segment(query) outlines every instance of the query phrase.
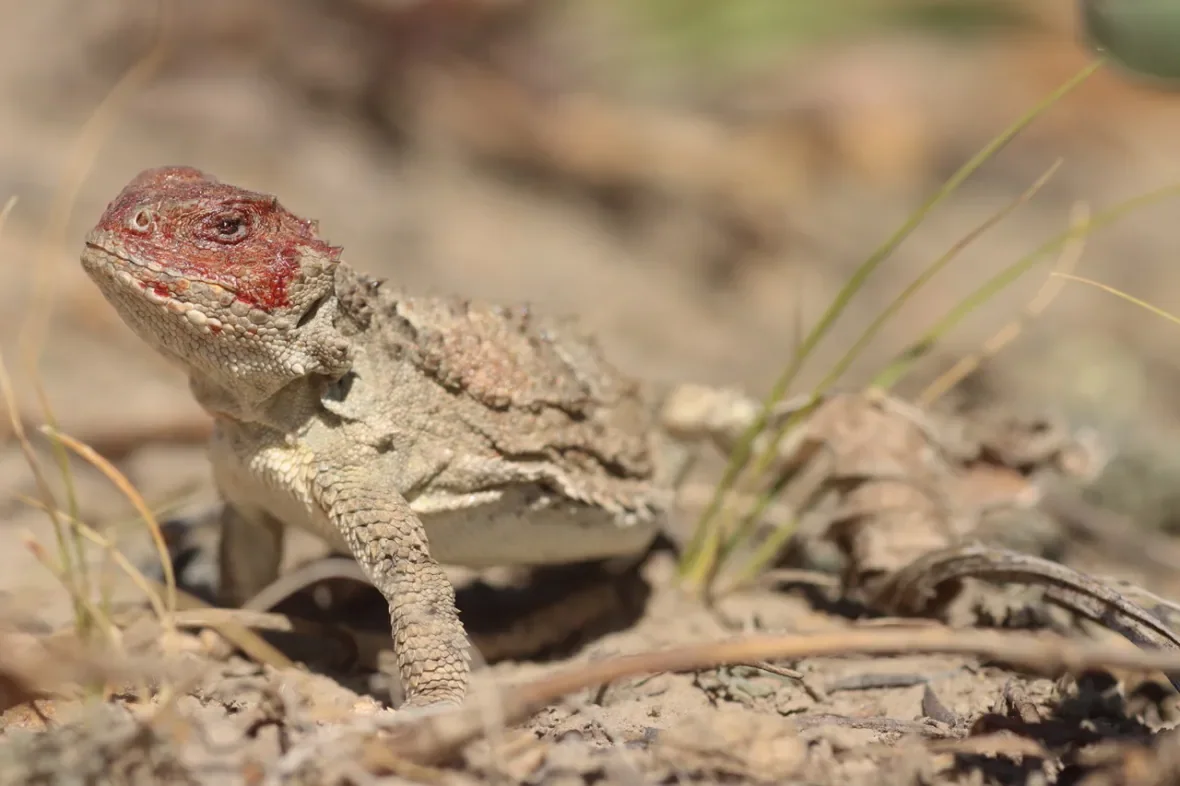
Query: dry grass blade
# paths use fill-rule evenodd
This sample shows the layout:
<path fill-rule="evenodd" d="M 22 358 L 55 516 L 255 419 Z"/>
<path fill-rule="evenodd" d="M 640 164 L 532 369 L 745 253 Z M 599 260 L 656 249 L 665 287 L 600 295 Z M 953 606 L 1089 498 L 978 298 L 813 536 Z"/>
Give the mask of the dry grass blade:
<path fill-rule="evenodd" d="M 1019 316 L 998 331 L 977 352 L 962 358 L 925 388 L 914 401 L 920 406 L 928 407 L 953 388 L 986 360 L 996 355 L 1019 335 L 1027 324 L 1044 312 L 1063 288 L 1063 283 L 1057 278 L 1073 270 L 1084 251 L 1085 237 L 1080 235 L 1063 247 L 1050 275 Z M 1074 228 L 1085 223 L 1089 218 L 1089 210 L 1082 202 L 1075 206 L 1073 224 Z"/>
<path fill-rule="evenodd" d="M 212 608 L 201 599 L 177 589 L 178 610 L 169 615 L 168 623 L 172 626 L 182 625 L 186 627 L 208 627 L 216 632 L 256 662 L 278 669 L 296 668 L 297 664 L 246 626 L 251 623 L 263 629 L 284 631 L 297 629 L 297 625 L 281 615 L 266 615 L 259 612 Z M 128 630 L 126 636 L 129 646 L 138 645 L 156 638 L 159 632 L 159 622 L 147 618 Z M 159 590 L 164 589 L 153 580 L 145 579 Z"/>
<path fill-rule="evenodd" d="M 48 426 L 43 426 L 40 430 L 52 439 L 59 441 L 97 469 L 121 491 L 132 504 L 147 526 L 156 547 L 165 579 L 165 605 L 168 612 L 175 611 L 177 602 L 177 586 L 172 562 L 161 529 L 154 515 L 140 494 L 120 471 L 104 458 L 100 456 L 88 446 L 65 434 Z"/>
<path fill-rule="evenodd" d="M 38 262 L 35 267 L 37 273 L 27 315 L 19 331 L 19 342 L 25 362 L 29 367 L 35 367 L 52 313 L 52 285 L 57 279 L 52 251 L 56 243 L 65 233 L 74 204 L 99 150 L 115 125 L 119 105 L 148 84 L 164 61 L 170 49 L 172 30 L 170 1 L 162 0 L 157 4 L 157 35 L 151 50 L 128 70 L 110 91 L 84 124 L 71 150 L 65 180 L 52 204 L 40 242 Z"/>
<path fill-rule="evenodd" d="M 2 232 L 9 216 L 17 203 L 17 196 L 11 196 L 6 201 L 4 207 L 0 211 L 0 232 Z"/>
<path fill-rule="evenodd" d="M 49 555 L 43 554 L 45 563 L 63 583 L 74 604 L 75 624 L 79 631 L 87 631 L 94 618 L 89 616 L 88 605 L 82 602 L 88 595 L 86 588 L 78 586 L 79 575 L 74 568 L 74 559 L 66 537 L 66 527 L 57 513 L 57 507 L 54 495 L 47 481 L 36 454 L 20 420 L 15 392 L 2 354 L 0 354 L 0 396 L 8 409 L 10 425 L 46 505 L 57 544 L 59 565 L 53 566 L 48 563 Z"/>
<path fill-rule="evenodd" d="M 1088 285 L 1114 295 L 1134 304 L 1174 323 L 1180 324 L 1180 318 L 1168 312 L 1141 299 L 1135 297 L 1123 291 L 1098 281 L 1064 272 L 1057 272 L 1056 275 L 1064 279 Z"/>
<path fill-rule="evenodd" d="M 17 406 L 15 401 L 7 399 L 3 402 L 8 415 L 7 422 L 0 421 L 0 439 L 6 438 L 14 433 L 18 427 L 13 422 L 19 422 L 20 417 L 13 407 Z M 0 234 L 2 234 L 8 218 L 17 203 L 17 196 L 10 196 L 0 211 Z"/>
<path fill-rule="evenodd" d="M 80 610 L 83 623 L 76 623 L 77 632 L 84 634 L 89 631 L 91 623 L 96 624 L 107 640 L 115 647 L 121 649 L 119 631 L 106 613 L 94 603 L 86 593 L 80 591 L 73 582 L 75 578 L 73 574 L 51 559 L 44 546 L 29 534 L 24 539 L 24 544 L 33 557 L 44 567 L 63 585 L 76 609 Z"/>
<path fill-rule="evenodd" d="M 142 591 L 161 623 L 167 624 L 168 613 L 153 583 L 137 568 L 127 558 L 110 540 L 80 520 L 71 516 L 65 516 L 67 522 L 82 537 L 103 549 L 136 587 Z M 48 506 L 41 501 L 22 495 L 17 495 L 17 499 L 48 513 Z M 59 510 L 58 515 L 65 515 Z"/>
<path fill-rule="evenodd" d="M 1050 239 L 1030 253 L 1006 267 L 958 303 L 941 319 L 918 339 L 900 353 L 873 380 L 873 386 L 888 390 L 906 374 L 917 358 L 924 356 L 945 335 L 970 314 L 1030 269 L 1043 258 L 1065 247 L 1075 240 L 1123 218 L 1139 208 L 1180 195 L 1180 184 L 1172 184 L 1126 200 L 1096 214 Z"/>
<path fill-rule="evenodd" d="M 554 673 L 531 682 L 499 690 L 500 714 L 505 724 L 517 724 L 547 704 L 563 696 L 618 680 L 658 672 L 690 671 L 749 662 L 834 656 L 936 653 L 975 656 L 1025 665 L 1041 672 L 1077 672 L 1100 668 L 1117 668 L 1142 671 L 1180 671 L 1180 650 L 1148 651 L 1083 642 L 1076 642 L 1054 635 L 904 626 L 805 635 L 755 636 L 611 658 Z M 487 706 L 475 695 L 462 708 L 396 723 L 391 732 L 367 743 L 399 758 L 422 764 L 440 764 L 453 758 L 464 746 L 480 737 L 487 727 Z"/>

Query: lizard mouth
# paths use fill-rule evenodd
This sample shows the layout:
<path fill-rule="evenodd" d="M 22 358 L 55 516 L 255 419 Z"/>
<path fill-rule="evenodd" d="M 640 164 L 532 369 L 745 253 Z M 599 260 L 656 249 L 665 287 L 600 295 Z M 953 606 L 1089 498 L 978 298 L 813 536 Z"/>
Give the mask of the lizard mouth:
<path fill-rule="evenodd" d="M 168 300 L 178 300 L 177 295 L 199 289 L 207 290 L 208 294 L 203 300 L 222 301 L 224 305 L 229 305 L 237 295 L 236 290 L 221 283 L 172 272 L 160 265 L 140 262 L 118 254 L 100 245 L 87 241 L 85 260 L 88 267 L 99 270 L 110 278 L 143 294 L 151 301 L 163 305 Z"/>
<path fill-rule="evenodd" d="M 113 252 L 98 244 L 87 241 L 82 260 L 88 271 L 116 283 L 153 304 L 185 317 L 197 327 L 220 328 L 220 321 L 205 314 L 207 306 L 179 296 L 185 294 L 207 304 L 219 304 L 227 307 L 235 301 L 236 293 L 224 285 L 171 273 L 161 266 L 138 262 Z"/>

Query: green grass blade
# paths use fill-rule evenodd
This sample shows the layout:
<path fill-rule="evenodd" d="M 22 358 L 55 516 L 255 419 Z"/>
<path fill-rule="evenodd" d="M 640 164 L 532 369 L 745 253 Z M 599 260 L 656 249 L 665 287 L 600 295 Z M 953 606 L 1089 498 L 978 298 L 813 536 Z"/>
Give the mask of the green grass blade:
<path fill-rule="evenodd" d="M 942 187 L 910 216 L 853 274 L 795 352 L 787 368 L 774 383 L 761 411 L 742 436 L 730 457 L 722 477 L 700 518 L 680 566 L 680 574 L 693 588 L 702 589 L 716 573 L 721 543 L 720 531 L 729 527 L 713 523 L 725 497 L 749 463 L 754 438 L 765 429 L 772 409 L 788 391 L 806 360 L 872 273 L 921 223 L 929 213 L 956 190 L 970 176 L 1050 107 L 1082 83 L 1103 65 L 1103 59 L 1095 59 L 1037 105 L 993 139 L 945 182 Z M 755 476 L 763 473 L 777 452 L 777 442 L 772 442 L 756 462 Z M 783 430 L 789 430 L 798 419 L 790 418 Z"/>
<path fill-rule="evenodd" d="M 1136 209 L 1171 197 L 1180 196 L 1180 184 L 1173 184 L 1130 199 L 1095 215 L 1048 240 L 1034 251 L 1007 267 L 965 298 L 916 341 L 900 353 L 873 381 L 874 385 L 888 390 L 901 379 L 916 360 L 927 353 L 934 344 L 973 311 L 1028 271 L 1038 262 L 1062 248 L 1065 244 L 1121 219 Z"/>
<path fill-rule="evenodd" d="M 873 321 L 820 382 L 813 394 L 813 401 L 817 400 L 833 387 L 889 319 L 896 315 L 910 299 L 965 248 L 1033 197 L 1049 180 L 1061 164 L 1060 158 L 1027 189 L 953 244 L 947 251 L 924 269 Z M 744 541 L 753 535 L 757 522 L 776 496 L 772 490 L 759 495 L 740 523 L 723 543 L 719 558 L 722 562 Z M 769 551 L 769 546 L 760 547 L 757 555 L 742 569 L 739 581 L 749 580 L 775 555 Z M 771 444 L 778 445 L 794 425 L 789 421 L 777 428 Z M 785 542 L 788 534 L 779 532 L 772 540 Z"/>

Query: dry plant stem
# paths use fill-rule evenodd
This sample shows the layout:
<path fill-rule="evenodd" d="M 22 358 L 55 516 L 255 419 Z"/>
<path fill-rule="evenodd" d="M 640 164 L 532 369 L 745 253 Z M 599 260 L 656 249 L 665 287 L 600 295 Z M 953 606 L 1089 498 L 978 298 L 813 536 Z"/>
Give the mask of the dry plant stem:
<path fill-rule="evenodd" d="M 14 433 L 15 426 L 10 422 L 19 419 L 19 414 L 12 409 L 16 406 L 15 401 L 5 400 L 4 405 L 7 412 L 7 418 L 0 420 L 0 439 L 6 438 Z M 0 212 L 0 234 L 2 234 L 8 218 L 17 202 L 17 198 L 13 196 L 8 198 Z"/>
<path fill-rule="evenodd" d="M 965 164 L 856 270 L 803 341 L 787 368 L 774 383 L 759 414 L 751 423 L 738 442 L 710 503 L 700 518 L 691 543 L 682 562 L 681 573 L 696 590 L 704 590 L 717 574 L 721 531 L 727 529 L 713 524 L 724 497 L 742 474 L 751 458 L 754 441 L 767 425 L 772 411 L 789 389 L 805 361 L 873 271 L 917 228 L 927 215 L 998 151 L 1002 149 L 1044 111 L 1081 84 L 1100 68 L 1103 60 L 1097 59 L 1086 66 L 1044 100 L 998 135 Z M 753 476 L 761 476 L 774 459 L 781 436 L 794 426 L 798 419 L 790 418 L 780 427 L 779 438 L 772 440 L 756 461 Z"/>
<path fill-rule="evenodd" d="M 10 196 L 5 202 L 4 207 L 0 211 L 0 232 L 1 234 L 7 221 L 8 217 L 15 206 L 17 199 L 15 196 Z"/>
<path fill-rule="evenodd" d="M 239 621 L 245 616 L 247 620 L 253 620 L 254 612 L 232 614 L 237 610 L 221 610 L 210 607 L 200 599 L 181 590 L 175 589 L 177 600 L 176 612 L 169 616 L 168 624 L 179 625 L 183 613 L 189 615 L 186 623 L 187 627 L 209 627 L 254 660 L 277 669 L 295 668 L 297 664 Z M 141 642 L 153 638 L 156 633 L 156 621 L 148 619 L 126 632 L 128 641 Z M 275 630 L 289 630 L 294 628 L 270 627 L 258 625 L 263 628 Z M 160 591 L 165 589 L 151 579 L 146 579 Z M 268 624 L 276 625 L 282 624 L 273 619 L 267 619 Z"/>
<path fill-rule="evenodd" d="M 913 562 L 895 576 L 882 592 L 875 605 L 896 614 L 919 615 L 932 611 L 929 606 L 945 595 L 938 591 L 949 583 L 971 578 L 1030 584 L 1043 589 L 1046 599 L 1118 633 L 1140 647 L 1180 651 L 1180 637 L 1153 615 L 1127 599 L 1123 594 L 1096 580 L 1061 564 L 1015 551 L 972 545 L 930 553 Z M 1180 672 L 1172 671 L 1168 679 L 1180 691 Z"/>
<path fill-rule="evenodd" d="M 1127 581 L 1113 577 L 1094 577 L 1113 589 L 1124 594 L 1130 600 L 1140 606 L 1159 619 L 1169 625 L 1169 630 L 1177 630 L 1171 626 L 1180 622 L 1180 604 Z"/>
<path fill-rule="evenodd" d="M 774 665 L 765 661 L 752 661 L 747 663 L 736 663 L 732 665 L 746 667 L 789 679 L 801 681 L 805 678 L 801 672 L 791 669 Z"/>
<path fill-rule="evenodd" d="M 1044 312 L 1064 287 L 1056 277 L 1073 270 L 1084 251 L 1085 237 L 1080 235 L 1063 247 L 1057 261 L 1045 282 L 1025 308 L 1022 314 L 1002 328 L 985 343 L 978 352 L 962 358 L 925 388 L 915 400 L 920 407 L 928 407 L 958 384 L 986 360 L 995 356 L 1018 336 L 1027 324 Z M 1088 207 L 1082 202 L 1075 205 L 1072 227 L 1080 226 L 1090 219 Z"/>
<path fill-rule="evenodd" d="M 316 583 L 330 579 L 346 579 L 369 585 L 369 580 L 355 560 L 344 557 L 330 557 L 303 565 L 290 572 L 284 574 L 241 605 L 241 609 L 255 611 L 268 611 L 298 592 Z"/>
<path fill-rule="evenodd" d="M 71 551 L 67 545 L 66 528 L 57 513 L 56 501 L 35 453 L 19 418 L 15 394 L 3 355 L 0 353 L 0 395 L 8 409 L 12 431 L 16 437 L 24 457 L 33 475 L 39 491 L 44 499 L 56 540 L 59 565 L 54 569 L 55 575 L 60 575 L 74 604 L 75 624 L 80 633 L 86 631 L 91 620 L 87 615 L 87 608 L 77 600 L 85 595 L 74 584 L 77 578 Z"/>
<path fill-rule="evenodd" d="M 1180 324 L 1180 318 L 1160 308 L 1104 283 L 1065 272 L 1054 273 L 1062 278 L 1091 286 L 1114 295 L 1145 309 L 1176 324 Z"/>
<path fill-rule="evenodd" d="M 499 715 L 505 725 L 514 725 L 561 696 L 621 679 L 652 673 L 690 671 L 758 661 L 856 655 L 937 653 L 975 656 L 1025 665 L 1039 672 L 1078 672 L 1099 668 L 1118 668 L 1141 671 L 1180 671 L 1180 650 L 1153 651 L 1073 641 L 1054 635 L 909 626 L 845 631 L 834 633 L 777 636 L 761 635 L 612 658 L 564 670 L 531 682 L 498 689 Z M 368 745 L 381 747 L 398 757 L 424 764 L 438 764 L 450 760 L 467 744 L 479 738 L 487 729 L 488 697 L 473 695 L 460 709 L 396 722 L 389 736 L 373 739 Z"/>
<path fill-rule="evenodd" d="M 111 620 L 85 594 L 80 593 L 72 582 L 74 577 L 51 559 L 42 544 L 30 535 L 25 537 L 24 542 L 26 547 L 36 560 L 40 563 L 63 585 L 76 607 L 82 609 L 87 618 L 93 621 L 105 635 L 109 642 L 118 649 L 122 649 L 120 634 Z M 89 624 L 77 625 L 79 632 L 89 629 Z"/>
<path fill-rule="evenodd" d="M 377 652 L 389 649 L 388 635 L 355 630 L 346 626 L 326 625 L 278 613 L 239 609 L 220 608 L 203 605 L 199 599 L 181 593 L 181 608 L 172 616 L 177 628 L 207 628 L 212 629 L 255 661 L 277 669 L 296 668 L 297 664 L 252 631 L 257 630 L 305 635 L 319 639 L 337 639 L 346 641 L 355 652 L 357 664 L 370 669 L 378 668 Z M 130 627 L 125 636 L 127 646 L 130 650 L 143 646 L 158 637 L 161 629 L 155 620 L 142 619 Z"/>
<path fill-rule="evenodd" d="M 35 369 L 52 311 L 51 285 L 56 280 L 53 250 L 65 234 L 77 195 L 102 145 L 110 135 L 118 119 L 116 111 L 129 97 L 146 86 L 164 61 L 170 48 L 172 31 L 170 0 L 157 0 L 157 35 L 151 50 L 122 76 L 84 124 L 70 152 L 65 179 L 53 204 L 42 235 L 36 269 L 37 273 L 27 315 L 19 331 L 19 342 L 26 365 Z"/>
<path fill-rule="evenodd" d="M 194 607 L 176 612 L 175 619 L 178 627 L 201 627 L 216 628 L 227 623 L 239 625 L 252 629 L 286 633 L 313 632 L 321 633 L 329 627 L 319 625 L 278 613 L 239 609 L 232 609 L 212 607 Z"/>
<path fill-rule="evenodd" d="M 69 525 L 84 538 L 99 546 L 124 573 L 144 594 L 158 619 L 163 623 L 168 613 L 156 589 L 143 573 L 130 562 L 115 546 L 110 540 L 80 520 L 59 510 L 58 515 L 64 516 Z M 41 501 L 18 494 L 17 499 L 48 513 L 48 507 Z M 109 603 L 100 604 L 105 616 L 110 617 Z"/>
<path fill-rule="evenodd" d="M 123 474 L 109 462 L 89 447 L 70 436 L 44 425 L 40 430 L 53 439 L 60 442 L 90 463 L 112 482 L 128 499 L 144 521 L 157 549 L 165 579 L 165 606 L 170 611 L 176 610 L 177 588 L 173 565 L 160 527 L 154 515 L 141 496 Z"/>

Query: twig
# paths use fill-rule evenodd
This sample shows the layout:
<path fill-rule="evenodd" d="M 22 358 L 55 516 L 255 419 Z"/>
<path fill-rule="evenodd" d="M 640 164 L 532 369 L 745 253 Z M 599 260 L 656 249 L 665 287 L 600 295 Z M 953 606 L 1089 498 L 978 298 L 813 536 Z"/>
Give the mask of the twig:
<path fill-rule="evenodd" d="M 279 630 L 290 630 L 281 626 L 283 622 L 276 619 L 282 615 L 261 615 L 257 612 L 242 612 L 238 610 L 218 609 L 211 607 L 202 600 L 176 588 L 176 610 L 168 619 L 168 624 L 179 627 L 207 627 L 212 629 L 255 661 L 279 669 L 296 668 L 296 663 L 243 624 L 242 618 L 258 623 L 258 617 L 265 617 L 264 623 L 256 626 L 266 629 Z M 130 648 L 156 637 L 160 630 L 160 622 L 149 617 L 132 626 L 124 635 L 126 646 Z M 146 578 L 159 591 L 164 591 L 164 587 L 152 579 Z"/>
<path fill-rule="evenodd" d="M 925 555 L 899 571 L 879 593 L 874 604 L 877 608 L 900 614 L 922 614 L 946 599 L 945 586 L 966 578 L 1012 581 L 1034 585 L 1042 589 L 1047 600 L 1094 621 L 1122 635 L 1140 647 L 1180 651 L 1180 637 L 1153 615 L 1132 602 L 1121 593 L 1090 577 L 1058 563 L 1015 551 L 973 545 L 938 551 Z M 1180 691 L 1180 672 L 1172 671 L 1168 676 L 1173 685 Z"/>
<path fill-rule="evenodd" d="M 257 611 L 267 611 L 274 608 L 288 598 L 314 584 L 330 579 L 344 579 L 370 585 L 368 578 L 355 560 L 347 557 L 328 557 L 301 565 L 293 570 L 280 576 L 244 603 L 241 609 Z"/>
<path fill-rule="evenodd" d="M 1103 667 L 1145 671 L 1180 671 L 1180 650 L 1150 651 L 1068 640 L 1057 635 L 933 628 L 925 626 L 842 631 L 837 633 L 780 636 L 762 635 L 613 658 L 567 669 L 528 683 L 499 687 L 503 723 L 513 725 L 564 695 L 617 680 L 658 672 L 691 671 L 751 661 L 876 654 L 931 653 L 970 655 L 1026 665 L 1038 671 L 1068 671 L 1073 673 Z M 457 709 L 394 722 L 388 734 L 370 739 L 366 747 L 384 749 L 398 758 L 422 764 L 438 764 L 453 759 L 463 747 L 481 736 L 486 728 L 486 707 L 477 695 Z"/>

